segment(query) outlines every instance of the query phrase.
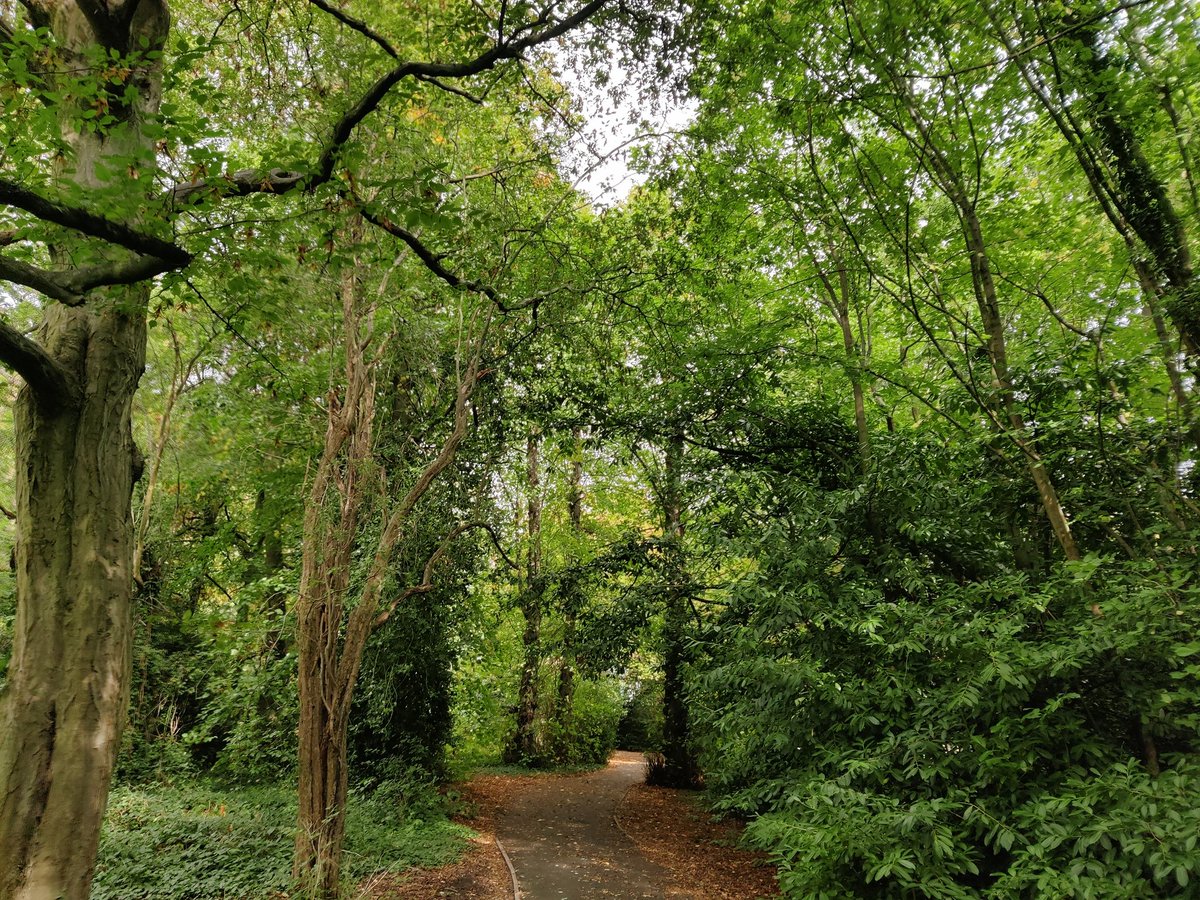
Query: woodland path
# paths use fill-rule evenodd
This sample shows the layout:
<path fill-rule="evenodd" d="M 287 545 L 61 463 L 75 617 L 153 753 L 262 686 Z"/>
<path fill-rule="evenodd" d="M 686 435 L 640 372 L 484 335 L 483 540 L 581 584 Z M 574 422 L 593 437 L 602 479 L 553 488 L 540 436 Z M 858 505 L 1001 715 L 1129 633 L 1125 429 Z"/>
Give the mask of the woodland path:
<path fill-rule="evenodd" d="M 714 823 L 694 793 L 644 785 L 645 761 L 640 753 L 616 753 L 606 768 L 580 774 L 479 775 L 459 787 L 471 814 L 466 823 L 479 834 L 472 851 L 459 863 L 438 869 L 415 872 L 399 880 L 383 882 L 366 894 L 374 900 L 510 900 L 514 897 L 513 880 L 504 856 L 512 863 L 522 900 L 647 900 L 746 900 L 778 896 L 773 870 L 760 855 L 733 848 L 740 829 L 735 823 Z"/>
<path fill-rule="evenodd" d="M 539 779 L 518 795 L 496 820 L 496 835 L 512 863 L 523 900 L 584 900 L 588 898 L 618 897 L 633 900 L 654 900 L 665 897 L 669 872 L 647 859 L 617 823 L 616 814 L 621 800 L 633 785 L 644 782 L 645 762 L 641 754 L 618 751 L 605 768 L 580 775 Z"/>

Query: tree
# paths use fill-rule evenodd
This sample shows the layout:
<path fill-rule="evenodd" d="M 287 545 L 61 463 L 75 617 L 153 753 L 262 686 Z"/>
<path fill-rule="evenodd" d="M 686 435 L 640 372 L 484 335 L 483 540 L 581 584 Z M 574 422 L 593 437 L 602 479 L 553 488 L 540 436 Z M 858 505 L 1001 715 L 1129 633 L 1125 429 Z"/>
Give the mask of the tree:
<path fill-rule="evenodd" d="M 389 602 L 383 598 L 397 547 L 404 538 L 410 517 L 435 480 L 453 463 L 458 447 L 466 436 L 487 325 L 475 326 L 478 314 L 466 317 L 471 324 L 463 338 L 453 385 L 452 425 L 435 456 L 424 465 L 403 494 L 397 487 L 383 489 L 383 497 L 391 497 L 365 572 L 357 574 L 354 559 L 379 477 L 395 479 L 381 470 L 375 451 L 376 407 L 375 362 L 367 356 L 367 348 L 381 342 L 373 324 L 373 313 L 363 305 L 363 273 L 352 263 L 342 277 L 345 380 L 328 397 L 328 425 L 322 452 L 311 480 L 305 514 L 302 573 L 297 607 L 297 632 L 300 704 L 299 745 L 299 810 L 294 875 L 307 896 L 336 899 L 340 890 L 340 867 L 349 776 L 347 742 L 351 702 L 367 640 L 407 596 L 431 590 L 434 566 L 465 525 L 456 527 L 429 559 L 421 582 L 397 593 Z"/>
<path fill-rule="evenodd" d="M 437 85 L 478 75 L 580 26 L 606 4 L 593 0 L 569 12 L 556 3 L 513 19 L 504 4 L 496 14 L 477 11 L 465 19 L 467 36 L 451 47 L 464 62 L 407 61 L 382 34 L 322 2 L 313 2 L 393 60 L 332 123 L 319 146 L 302 148 L 303 169 L 269 165 L 251 170 L 191 174 L 189 180 L 157 195 L 157 146 L 173 120 L 159 114 L 170 25 L 169 7 L 158 0 L 127 0 L 116 5 L 70 0 L 25 0 L 21 13 L 0 17 L 0 54 L 21 91 L 20 113 L 35 127 L 17 171 L 0 177 L 0 198 L 15 228 L 3 241 L 19 249 L 0 255 L 0 277 L 41 293 L 46 303 L 37 341 L 5 322 L 0 325 L 0 359 L 24 380 L 17 411 L 17 627 L 0 722 L 0 897 L 86 896 L 129 685 L 129 602 L 133 582 L 130 496 L 141 466 L 130 432 L 130 406 L 144 362 L 147 300 L 151 278 L 193 266 L 197 252 L 222 252 L 218 245 L 192 251 L 169 237 L 173 224 L 237 198 L 260 194 L 340 195 L 354 203 L 351 145 L 356 131 L 399 84 L 416 80 Z M 456 273 L 395 215 L 378 206 L 365 218 L 401 241 L 438 277 L 457 288 L 480 292 L 508 309 L 495 290 Z"/>

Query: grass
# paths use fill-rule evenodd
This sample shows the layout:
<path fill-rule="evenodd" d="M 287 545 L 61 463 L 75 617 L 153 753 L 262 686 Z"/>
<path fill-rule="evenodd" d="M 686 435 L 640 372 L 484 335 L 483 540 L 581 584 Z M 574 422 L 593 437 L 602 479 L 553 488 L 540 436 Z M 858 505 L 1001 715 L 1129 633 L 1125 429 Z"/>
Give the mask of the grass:
<path fill-rule="evenodd" d="M 178 786 L 118 787 L 110 797 L 91 900 L 253 900 L 282 894 L 289 889 L 296 814 L 295 789 L 285 785 L 249 788 L 227 788 L 198 782 Z M 385 784 L 368 797 L 352 796 L 348 810 L 347 843 L 343 864 L 345 878 L 351 885 L 377 872 L 397 872 L 414 866 L 431 867 L 453 862 L 461 855 L 471 831 L 447 820 L 440 798 L 423 786 L 407 792 L 395 784 Z"/>

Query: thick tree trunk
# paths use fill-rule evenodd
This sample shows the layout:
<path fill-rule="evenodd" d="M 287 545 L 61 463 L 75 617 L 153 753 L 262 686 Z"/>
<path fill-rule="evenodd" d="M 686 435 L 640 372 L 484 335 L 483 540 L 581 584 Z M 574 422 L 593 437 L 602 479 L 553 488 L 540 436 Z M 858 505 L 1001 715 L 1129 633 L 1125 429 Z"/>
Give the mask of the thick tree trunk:
<path fill-rule="evenodd" d="M 128 703 L 133 575 L 132 487 L 140 468 L 131 433 L 131 403 L 145 363 L 147 287 L 100 291 L 79 306 L 46 305 L 39 336 L 41 346 L 78 388 L 72 397 L 49 398 L 44 390 L 23 388 L 15 408 L 17 527 L 15 550 L 17 611 L 7 687 L 0 701 L 0 897 L 4 900 L 87 900 L 107 795 Z M 116 157 L 123 172 L 131 155 L 153 149 L 139 131 L 144 118 L 158 107 L 160 73 L 156 64 L 131 74 L 138 97 L 127 109 L 113 109 L 123 121 L 109 131 L 75 133 L 69 112 L 64 115 L 63 138 L 69 150 L 61 162 L 65 177 L 85 191 L 106 186 L 108 161 Z M 97 48 L 115 41 L 134 47 L 142 37 L 156 50 L 166 40 L 168 17 L 162 3 L 142 0 L 124 22 L 109 21 L 105 11 L 95 18 L 114 27 L 101 36 L 75 3 L 65 1 L 46 7 L 64 68 L 85 68 Z"/>
<path fill-rule="evenodd" d="M 131 500 L 134 454 L 130 423 L 132 399 L 144 362 L 145 329 L 140 309 L 131 314 L 52 307 L 47 314 L 44 343 L 65 366 L 80 374 L 84 397 L 80 406 L 49 414 L 23 389 L 16 408 L 17 466 L 17 617 L 0 726 L 0 898 L 87 898 L 106 798 L 128 700 L 132 580 Z"/>

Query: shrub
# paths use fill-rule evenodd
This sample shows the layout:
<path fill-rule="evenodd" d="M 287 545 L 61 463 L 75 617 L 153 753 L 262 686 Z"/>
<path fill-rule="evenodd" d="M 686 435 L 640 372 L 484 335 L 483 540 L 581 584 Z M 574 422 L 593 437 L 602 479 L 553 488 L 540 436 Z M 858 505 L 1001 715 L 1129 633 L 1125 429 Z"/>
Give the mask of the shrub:
<path fill-rule="evenodd" d="M 663 687 L 661 679 L 637 682 L 626 701 L 618 729 L 617 743 L 621 749 L 645 751 L 659 750 L 662 742 L 663 717 L 662 713 Z"/>
<path fill-rule="evenodd" d="M 569 765 L 604 764 L 616 748 L 618 724 L 621 718 L 623 709 L 617 684 L 612 678 L 598 681 L 584 680 L 578 683 L 570 716 L 565 723 L 550 723 L 550 744 L 553 749 L 554 763 Z"/>

